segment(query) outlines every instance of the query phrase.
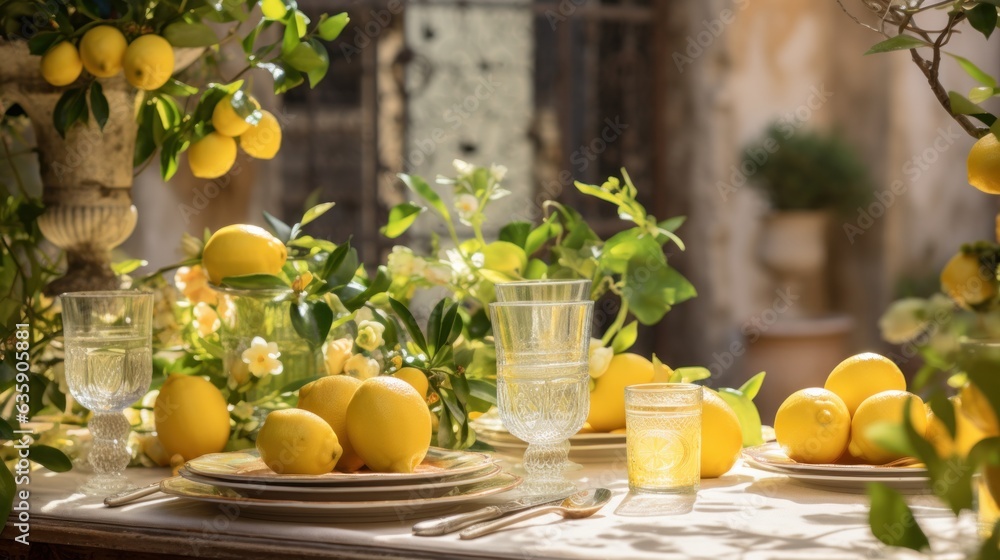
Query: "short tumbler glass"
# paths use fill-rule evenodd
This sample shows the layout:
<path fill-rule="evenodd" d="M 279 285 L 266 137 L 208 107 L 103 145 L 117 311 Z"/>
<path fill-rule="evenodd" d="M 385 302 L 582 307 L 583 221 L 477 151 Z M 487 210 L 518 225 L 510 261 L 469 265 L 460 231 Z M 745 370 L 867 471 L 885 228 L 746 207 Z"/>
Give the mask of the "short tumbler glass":
<path fill-rule="evenodd" d="M 591 281 L 587 279 L 569 279 L 563 280 L 558 279 L 554 280 L 527 280 L 499 283 L 495 285 L 496 297 L 498 302 L 531 301 L 546 301 L 550 302 L 569 301 L 585 301 L 590 299 Z"/>
<path fill-rule="evenodd" d="M 629 485 L 632 491 L 659 493 L 691 493 L 697 490 L 700 480 L 700 455 L 703 388 L 697 385 L 686 383 L 649 383 L 630 386 L 625 388 L 627 460 Z"/>

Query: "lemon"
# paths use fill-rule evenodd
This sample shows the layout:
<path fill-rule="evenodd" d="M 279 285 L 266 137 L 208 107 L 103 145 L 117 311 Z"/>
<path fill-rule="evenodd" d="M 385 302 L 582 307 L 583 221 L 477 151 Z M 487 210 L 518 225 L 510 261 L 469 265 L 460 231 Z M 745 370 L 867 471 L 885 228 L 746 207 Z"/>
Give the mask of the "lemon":
<path fill-rule="evenodd" d="M 962 457 L 966 457 L 973 446 L 986 436 L 968 417 L 962 410 L 961 398 L 951 397 L 956 413 L 955 423 L 956 437 L 952 438 L 943 422 L 935 416 L 932 410 L 927 406 L 927 422 L 925 438 L 931 442 L 939 456 L 946 457 L 956 454 Z"/>
<path fill-rule="evenodd" d="M 603 375 L 594 381 L 594 387 L 590 393 L 590 407 L 587 421 L 596 432 L 608 432 L 625 427 L 625 412 L 624 391 L 625 387 L 636 384 L 652 382 L 654 375 L 653 363 L 641 356 L 633 353 L 621 353 L 613 357 Z"/>
<path fill-rule="evenodd" d="M 990 133 L 979 139 L 970 150 L 967 160 L 967 174 L 969 183 L 976 188 L 988 194 L 1000 194 L 1000 142 L 994 134 Z"/>
<path fill-rule="evenodd" d="M 264 463 L 273 471 L 280 474 L 306 474 L 317 475 L 331 472 L 341 457 L 342 448 L 333 429 L 324 419 L 309 411 L 298 409 L 286 409 L 269 412 L 257 435 L 256 446 Z"/>
<path fill-rule="evenodd" d="M 482 247 L 481 251 L 484 257 L 483 268 L 502 273 L 514 277 L 520 277 L 527 267 L 528 259 L 524 249 L 513 243 L 502 241 L 495 241 Z"/>
<path fill-rule="evenodd" d="M 841 397 L 852 417 L 862 401 L 877 393 L 888 390 L 906 390 L 905 378 L 897 365 L 891 360 L 876 353 L 867 352 L 849 357 L 836 366 L 827 378 L 824 387 Z"/>
<path fill-rule="evenodd" d="M 968 382 L 961 391 L 959 396 L 962 406 L 961 412 L 978 429 L 988 436 L 995 436 L 1000 435 L 1000 426 L 998 422 L 996 413 L 990 403 L 976 385 Z"/>
<path fill-rule="evenodd" d="M 966 308 L 978 305 L 994 298 L 997 294 L 997 282 L 984 268 L 975 254 L 970 254 L 959 252 L 947 262 L 940 275 L 941 289 L 947 294 L 960 306 Z"/>
<path fill-rule="evenodd" d="M 377 376 L 364 381 L 355 394 L 347 408 L 347 428 L 349 439 L 355 449 L 370 469 L 377 472 L 412 472 L 421 462 L 429 449 L 431 434 L 431 418 L 423 398 L 413 387 L 403 380 L 388 376 Z"/>
<path fill-rule="evenodd" d="M 236 137 L 241 135 L 251 128 L 252 124 L 237 114 L 232 104 L 233 96 L 231 93 L 217 103 L 213 110 L 211 121 L 215 131 L 225 136 L 232 137 Z M 259 104 L 253 98 L 249 98 L 249 102 L 256 108 L 259 109 Z"/>
<path fill-rule="evenodd" d="M 101 25 L 88 30 L 81 39 L 79 46 L 80 55 L 84 68 L 95 77 L 104 78 L 115 76 L 121 71 L 123 59 L 128 45 L 125 37 L 119 29 L 106 25 Z"/>
<path fill-rule="evenodd" d="M 275 116 L 264 109 L 261 119 L 256 125 L 252 126 L 245 132 L 241 134 L 239 140 L 241 149 L 255 159 L 269 160 L 273 158 L 280 149 L 282 134 L 280 126 Z"/>
<path fill-rule="evenodd" d="M 158 437 L 168 457 L 178 454 L 188 461 L 204 454 L 222 452 L 230 435 L 230 418 L 226 401 L 220 390 L 203 377 L 171 374 L 163 384 L 154 404 L 154 417 Z"/>
<path fill-rule="evenodd" d="M 214 284 L 220 284 L 225 277 L 251 274 L 279 274 L 287 258 L 287 249 L 279 240 L 262 228 L 245 224 L 235 224 L 218 229 L 205 245 L 202 255 L 202 264 Z"/>
<path fill-rule="evenodd" d="M 700 474 L 702 478 L 714 478 L 722 476 L 732 468 L 740 454 L 742 447 L 742 429 L 736 413 L 714 390 L 703 389 Z"/>
<path fill-rule="evenodd" d="M 57 87 L 69 85 L 78 79 L 83 69 L 83 65 L 79 53 L 74 45 L 68 41 L 63 41 L 52 47 L 42 56 L 40 66 L 41 73 L 46 82 Z"/>
<path fill-rule="evenodd" d="M 859 406 L 852 419 L 851 428 L 851 440 L 848 447 L 850 454 L 868 464 L 886 464 L 904 456 L 882 448 L 869 437 L 868 431 L 871 426 L 884 422 L 902 424 L 906 403 L 909 398 L 911 423 L 918 434 L 923 436 L 926 430 L 927 419 L 923 401 L 917 396 L 903 390 L 888 390 L 876 394 L 868 398 Z"/>
<path fill-rule="evenodd" d="M 829 390 L 820 388 L 807 388 L 792 393 L 781 405 L 776 414 L 774 428 L 777 442 L 790 459 L 803 463 L 834 463 L 847 449 L 851 428 L 851 416 L 845 403 L 837 394 Z"/>
<path fill-rule="evenodd" d="M 126 49 L 122 63 L 126 78 L 130 84 L 137 88 L 145 90 L 154 90 L 163 86 L 170 78 L 174 70 L 175 61 L 173 49 L 169 42 L 162 37 L 154 34 L 147 34 L 135 39 Z"/>
<path fill-rule="evenodd" d="M 426 399 L 429 387 L 429 383 L 426 375 L 419 369 L 412 367 L 402 367 L 392 375 L 395 377 L 404 380 L 414 388 L 420 395 Z"/>
<path fill-rule="evenodd" d="M 195 177 L 207 179 L 214 179 L 227 173 L 232 167 L 236 160 L 237 150 L 235 141 L 231 138 L 215 132 L 211 132 L 201 139 L 191 145 L 188 151 L 188 162 L 192 173 Z"/>
<path fill-rule="evenodd" d="M 329 424 L 334 431 L 344 451 L 336 465 L 337 470 L 344 472 L 352 472 L 361 468 L 365 463 L 354 450 L 347 435 L 346 420 L 347 407 L 362 382 L 356 378 L 344 374 L 324 377 L 300 388 L 297 407 L 318 415 Z"/>

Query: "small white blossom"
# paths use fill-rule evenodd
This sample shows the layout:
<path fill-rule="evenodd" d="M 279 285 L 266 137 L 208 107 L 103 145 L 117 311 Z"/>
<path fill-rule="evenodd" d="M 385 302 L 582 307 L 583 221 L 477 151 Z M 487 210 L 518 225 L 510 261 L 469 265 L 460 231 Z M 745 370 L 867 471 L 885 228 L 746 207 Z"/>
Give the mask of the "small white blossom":
<path fill-rule="evenodd" d="M 358 347 L 370 352 L 384 345 L 383 334 L 385 326 L 379 322 L 366 320 L 358 323 L 358 334 L 355 341 Z"/>
<path fill-rule="evenodd" d="M 602 341 L 596 338 L 591 338 L 589 349 L 589 372 L 591 378 L 596 379 L 602 376 L 608 368 L 613 357 L 613 351 L 610 347 L 605 347 Z"/>
<path fill-rule="evenodd" d="M 498 164 L 492 164 L 490 168 L 491 175 L 496 183 L 500 183 L 504 178 L 508 172 L 508 168 L 506 166 Z"/>
<path fill-rule="evenodd" d="M 457 196 L 454 203 L 456 209 L 463 224 L 469 225 L 469 222 L 472 217 L 479 209 L 479 202 L 475 195 L 464 193 Z"/>
<path fill-rule="evenodd" d="M 352 355 L 352 351 L 354 343 L 352 339 L 348 338 L 341 338 L 325 343 L 323 347 L 324 358 L 327 375 L 338 375 L 344 372 L 345 364 Z"/>
<path fill-rule="evenodd" d="M 254 337 L 249 348 L 242 353 L 242 361 L 247 365 L 251 374 L 257 377 L 262 377 L 269 374 L 277 375 L 283 372 L 283 366 L 279 358 L 281 354 L 278 349 L 277 343 L 273 342 L 268 343 L 261 337 Z"/>
<path fill-rule="evenodd" d="M 380 371 L 380 367 L 378 361 L 360 354 L 355 354 L 347 361 L 344 367 L 345 373 L 357 378 L 364 380 L 378 375 Z"/>
<path fill-rule="evenodd" d="M 906 298 L 892 303 L 880 319 L 878 323 L 883 339 L 894 344 L 900 344 L 910 341 L 924 331 L 928 324 L 926 317 L 927 302 L 919 298 Z"/>
<path fill-rule="evenodd" d="M 427 265 L 423 272 L 423 275 L 426 280 L 432 284 L 437 285 L 446 285 L 451 281 L 453 274 L 451 267 L 444 263 L 440 262 L 434 262 Z"/>
<path fill-rule="evenodd" d="M 201 337 L 205 337 L 217 331 L 221 325 L 221 321 L 219 316 L 215 309 L 206 303 L 202 302 L 196 304 L 193 310 L 194 319 L 192 323 Z"/>
<path fill-rule="evenodd" d="M 453 167 L 459 176 L 466 176 L 471 174 L 475 171 L 476 167 L 475 165 L 458 159 L 454 159 L 452 163 Z"/>

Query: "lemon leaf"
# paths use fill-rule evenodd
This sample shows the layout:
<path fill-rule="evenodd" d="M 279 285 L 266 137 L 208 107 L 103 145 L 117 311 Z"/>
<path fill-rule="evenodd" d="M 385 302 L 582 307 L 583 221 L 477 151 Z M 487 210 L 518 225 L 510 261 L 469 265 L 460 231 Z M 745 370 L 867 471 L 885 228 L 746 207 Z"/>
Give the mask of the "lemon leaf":
<path fill-rule="evenodd" d="M 103 92 L 101 84 L 96 80 L 91 83 L 89 94 L 90 102 L 90 109 L 99 127 L 102 132 L 108 120 L 110 112 L 108 102 Z"/>
<path fill-rule="evenodd" d="M 0 496 L 4 496 L 0 501 L 0 517 L 5 524 L 12 509 L 14 497 L 17 493 L 17 487 L 13 476 L 5 462 L 0 462 Z"/>
<path fill-rule="evenodd" d="M 638 333 L 638 321 L 633 321 L 617 332 L 611 344 L 614 354 L 619 354 L 626 351 L 634 345 L 637 339 Z"/>
<path fill-rule="evenodd" d="M 440 197 L 423 179 L 415 175 L 403 174 L 399 174 L 398 176 L 408 188 L 420 196 L 446 220 L 450 220 L 450 213 Z"/>
<path fill-rule="evenodd" d="M 348 14 L 343 12 L 328 18 L 322 19 L 318 26 L 319 35 L 323 40 L 328 41 L 334 40 L 339 36 L 350 21 Z"/>
<path fill-rule="evenodd" d="M 996 79 L 981 69 L 969 60 L 963 57 L 949 53 L 945 53 L 953 58 L 968 75 L 985 86 L 994 87 L 998 85 Z M 994 22 L 996 19 L 996 9 L 991 7 L 990 9 L 994 14 Z"/>
<path fill-rule="evenodd" d="M 993 31 L 997 26 L 998 21 L 997 6 L 986 3 L 981 3 L 972 8 L 964 11 L 969 20 L 971 26 L 989 39 Z"/>
<path fill-rule="evenodd" d="M 335 206 L 335 202 L 327 202 L 318 204 L 308 209 L 304 214 L 300 222 L 301 226 L 305 226 L 321 216 Z"/>
<path fill-rule="evenodd" d="M 426 351 L 427 345 L 423 334 L 416 321 L 406 306 L 402 303 L 390 297 L 389 302 L 391 307 L 403 324 L 407 332 L 412 340 L 422 351 Z"/>
<path fill-rule="evenodd" d="M 881 483 L 869 484 L 868 491 L 871 502 L 869 521 L 873 534 L 882 542 L 888 545 L 908 548 L 917 551 L 921 551 L 929 547 L 929 541 L 917 522 L 902 495 L 898 492 Z"/>
<path fill-rule="evenodd" d="M 66 472 L 72 469 L 72 464 L 69 458 L 60 450 L 47 445 L 32 445 L 29 449 L 29 455 L 31 460 L 55 472 Z"/>
<path fill-rule="evenodd" d="M 753 400 L 759 392 L 765 377 L 766 373 L 762 371 L 748 379 L 739 389 L 748 399 Z"/>
<path fill-rule="evenodd" d="M 945 395 L 942 391 L 938 390 L 931 397 L 928 402 L 935 417 L 941 421 L 948 431 L 949 436 L 953 439 L 956 437 L 956 412 L 953 404 Z"/>
<path fill-rule="evenodd" d="M 882 53 L 899 50 L 908 50 L 923 47 L 928 47 L 932 46 L 930 43 L 909 35 L 898 35 L 889 39 L 879 42 L 864 53 L 865 55 Z"/>
<path fill-rule="evenodd" d="M 389 213 L 387 224 L 380 229 L 381 234 L 393 240 L 407 231 L 409 227 L 413 224 L 420 213 L 424 212 L 427 208 L 408 202 L 404 202 L 393 207 Z"/>
<path fill-rule="evenodd" d="M 184 48 L 208 47 L 217 44 L 219 40 L 215 32 L 206 23 L 198 22 L 179 21 L 166 26 L 163 30 L 162 35 L 172 46 Z"/>

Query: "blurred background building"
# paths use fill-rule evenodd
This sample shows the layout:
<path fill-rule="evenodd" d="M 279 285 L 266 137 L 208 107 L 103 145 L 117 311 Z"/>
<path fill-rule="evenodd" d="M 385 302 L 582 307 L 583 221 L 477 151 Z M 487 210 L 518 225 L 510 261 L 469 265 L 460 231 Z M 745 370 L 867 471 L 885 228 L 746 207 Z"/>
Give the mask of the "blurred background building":
<path fill-rule="evenodd" d="M 366 263 L 378 263 L 395 242 L 378 234 L 390 208 L 408 195 L 395 175 L 403 170 L 430 178 L 449 171 L 452 158 L 505 165 L 511 170 L 504 185 L 515 194 L 494 207 L 494 228 L 513 218 L 538 219 L 543 199 L 556 198 L 585 213 L 603 237 L 622 226 L 611 208 L 576 193 L 569 178 L 597 184 L 627 167 L 652 215 L 689 217 L 679 232 L 689 248 L 670 259 L 697 286 L 699 298 L 676 307 L 659 327 L 644 330 L 639 346 L 673 365 L 708 365 L 722 384 L 736 383 L 760 365 L 793 377 L 801 363 L 779 347 L 762 358 L 753 354 L 768 338 L 830 333 L 848 350 L 875 349 L 892 352 L 879 339 L 876 320 L 889 301 L 905 293 L 932 293 L 942 264 L 961 242 L 993 237 L 994 200 L 964 185 L 964 156 L 973 142 L 942 111 L 906 53 L 862 56 L 880 37 L 854 23 L 833 0 L 806 2 L 795 0 L 299 0 L 299 7 L 310 13 L 348 11 L 353 21 L 330 50 L 331 75 L 315 89 L 295 88 L 277 110 L 285 135 L 280 157 L 267 163 L 242 160 L 227 179 L 208 183 L 181 175 L 165 186 L 152 168 L 142 175 L 134 191 L 142 220 L 124 250 L 163 265 L 179 256 L 165 241 L 238 221 L 259 222 L 262 208 L 295 220 L 310 196 L 336 201 L 338 207 L 313 230 L 338 241 L 352 236 Z M 757 167 L 746 147 L 774 123 L 797 129 L 836 132 L 860 155 L 870 175 L 874 198 L 824 225 L 827 262 L 796 289 L 822 296 L 818 311 L 803 312 L 804 299 L 784 297 L 773 269 L 762 262 L 762 237 L 770 212 L 767 200 L 747 184 Z M 972 83 L 956 66 L 945 64 L 945 82 L 966 91 Z M 1000 52 L 969 52 L 986 71 L 998 71 Z M 425 241 L 434 225 L 427 219 L 405 242 Z M 259 97 L 266 102 L 269 77 L 257 75 Z M 796 246 L 769 249 L 779 257 Z M 960 54 L 967 50 L 959 40 L 950 50 Z M 860 12 L 860 0 L 844 0 Z M 786 322 L 797 317 L 820 321 Z"/>

